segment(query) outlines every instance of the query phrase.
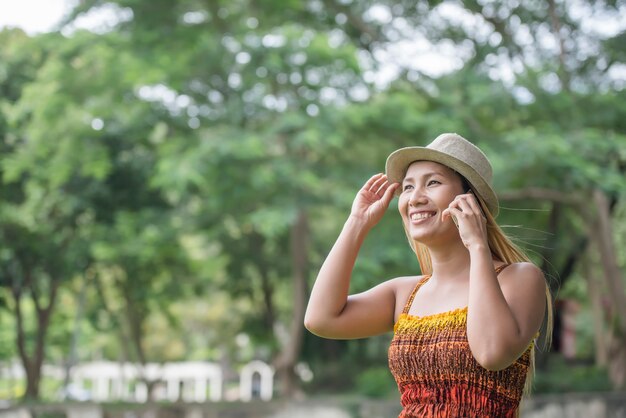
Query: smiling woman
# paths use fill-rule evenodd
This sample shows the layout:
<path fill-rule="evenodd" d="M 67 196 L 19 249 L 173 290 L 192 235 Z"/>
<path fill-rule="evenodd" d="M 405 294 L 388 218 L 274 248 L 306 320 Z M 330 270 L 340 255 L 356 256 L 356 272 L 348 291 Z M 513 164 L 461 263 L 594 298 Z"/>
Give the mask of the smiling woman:
<path fill-rule="evenodd" d="M 535 344 L 544 316 L 551 322 L 551 298 L 543 274 L 506 236 L 494 220 L 498 210 L 498 199 L 491 185 L 492 169 L 487 157 L 476 146 L 457 134 L 442 134 L 426 147 L 410 147 L 395 151 L 387 158 L 386 173 L 372 176 L 356 195 L 349 218 L 320 270 L 312 291 L 305 318 L 305 326 L 315 334 L 328 338 L 360 338 L 395 331 L 389 350 L 389 366 L 399 388 L 403 410 L 399 417 L 516 417 L 524 390 L 531 378 Z M 399 196 L 398 207 L 409 242 L 419 261 L 421 274 L 388 280 L 363 293 L 349 295 L 350 278 L 360 247 L 371 228 L 379 222 L 395 194 Z"/>

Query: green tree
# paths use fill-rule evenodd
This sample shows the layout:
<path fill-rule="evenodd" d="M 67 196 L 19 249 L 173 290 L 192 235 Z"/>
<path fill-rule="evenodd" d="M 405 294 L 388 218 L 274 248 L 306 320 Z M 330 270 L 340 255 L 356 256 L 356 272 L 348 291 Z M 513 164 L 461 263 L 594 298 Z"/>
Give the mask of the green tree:
<path fill-rule="evenodd" d="M 514 231 L 560 285 L 582 274 L 582 261 L 602 272 L 603 293 L 612 297 L 609 327 L 615 338 L 610 357 L 615 385 L 623 384 L 625 304 L 619 240 L 610 234 L 623 225 L 625 139 L 623 83 L 615 76 L 624 57 L 623 34 L 605 35 L 584 23 L 576 13 L 593 9 L 611 18 L 620 12 L 620 3 L 566 2 L 557 3 L 406 1 L 219 2 L 119 0 L 105 5 L 119 13 L 119 20 L 109 32 L 42 35 L 31 39 L 16 30 L 1 33 L 8 46 L 0 54 L 0 114 L 2 195 L 0 229 L 2 235 L 3 307 L 18 306 L 9 284 L 23 281 L 25 267 L 32 267 L 44 289 L 51 290 L 64 280 L 85 276 L 93 287 L 86 313 L 94 328 L 117 336 L 125 348 L 110 355 L 142 363 L 168 358 L 149 337 L 156 317 L 164 318 L 167 329 L 178 336 L 185 324 L 171 312 L 187 302 L 204 298 L 242 317 L 211 320 L 227 337 L 242 331 L 252 336 L 256 355 L 273 361 L 280 372 L 283 394 L 296 392 L 295 364 L 302 359 L 313 362 L 329 354 L 344 367 L 357 369 L 359 359 L 385 358 L 383 339 L 342 343 L 323 341 L 306 335 L 301 324 L 308 285 L 345 218 L 355 191 L 373 172 L 382 171 L 386 154 L 399 147 L 426 143 L 442 131 L 458 131 L 476 142 L 492 156 L 504 207 L 521 210 L 534 200 L 541 211 L 502 210 L 501 222 L 528 226 Z M 355 292 L 390 277 L 413 273 L 417 266 L 404 241 L 401 227 L 392 210 L 365 246 L 353 279 Z M 67 22 L 106 3 L 92 0 L 80 2 Z M 199 344 L 222 345 L 223 354 L 233 344 L 215 337 Z M 37 302 L 44 312 L 54 299 L 49 296 Z M 40 254 L 54 254 L 54 270 Z M 26 286 L 20 294 L 42 293 L 33 286 Z M 432 59 L 434 50 L 444 59 Z"/>
<path fill-rule="evenodd" d="M 16 128 L 27 117 L 14 108 L 22 97 L 29 94 L 29 79 L 42 69 L 37 67 L 45 60 L 41 46 L 29 41 L 20 31 L 9 31 L 1 33 L 12 46 L 6 51 L 4 88 L 7 92 L 3 105 L 2 165 L 3 198 L 0 232 L 3 244 L 1 268 L 2 284 L 10 298 L 8 305 L 15 316 L 17 349 L 27 376 L 26 397 L 34 398 L 38 397 L 41 368 L 45 355 L 45 342 L 59 288 L 64 281 L 81 272 L 86 267 L 87 257 L 85 242 L 80 230 L 80 200 L 65 189 L 57 189 L 53 178 L 57 172 L 45 172 L 35 167 L 27 173 L 21 170 L 24 145 L 33 138 Z M 34 317 L 30 318 L 24 306 L 28 298 L 34 307 Z"/>
<path fill-rule="evenodd" d="M 87 33 L 76 33 L 68 41 L 56 34 L 27 41 L 27 45 L 41 56 L 35 78 L 26 82 L 18 97 L 5 107 L 8 123 L 4 143 L 8 153 L 2 155 L 3 182 L 12 193 L 3 203 L 4 283 L 12 292 L 18 324 L 18 346 L 28 377 L 26 397 L 37 397 L 46 334 L 58 289 L 62 282 L 89 271 L 93 273 L 93 285 L 98 286 L 104 276 L 110 279 L 107 290 L 97 293 L 119 331 L 125 358 L 144 364 L 149 360 L 144 348 L 147 331 L 145 323 L 152 312 L 168 312 L 164 307 L 183 294 L 197 280 L 186 280 L 192 268 L 186 248 L 181 244 L 183 231 L 178 228 L 165 196 L 149 185 L 155 165 L 154 143 L 151 138 L 152 122 L 160 113 L 151 104 L 136 97 L 134 76 L 147 77 L 130 53 L 120 53 L 121 39 L 111 35 L 108 39 Z M 21 299 L 30 293 L 37 311 L 36 343 L 33 355 L 28 354 L 21 307 Z M 124 302 L 114 310 L 106 299 L 112 291 Z M 115 60 L 118 66 L 108 65 Z"/>

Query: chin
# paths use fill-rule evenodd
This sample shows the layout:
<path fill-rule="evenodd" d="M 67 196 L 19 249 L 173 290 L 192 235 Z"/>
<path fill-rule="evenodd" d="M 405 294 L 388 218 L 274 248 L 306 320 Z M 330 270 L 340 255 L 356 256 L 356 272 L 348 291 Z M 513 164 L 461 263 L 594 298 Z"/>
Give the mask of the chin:
<path fill-rule="evenodd" d="M 431 235 L 423 232 L 411 231 L 409 231 L 409 235 L 411 239 L 425 245 L 430 241 Z"/>
<path fill-rule="evenodd" d="M 451 232 L 439 229 L 435 230 L 427 229 L 419 229 L 408 229 L 408 235 L 413 241 L 417 241 L 421 244 L 428 246 L 431 244 L 435 245 L 439 245 L 443 242 L 454 239 L 450 234 Z"/>

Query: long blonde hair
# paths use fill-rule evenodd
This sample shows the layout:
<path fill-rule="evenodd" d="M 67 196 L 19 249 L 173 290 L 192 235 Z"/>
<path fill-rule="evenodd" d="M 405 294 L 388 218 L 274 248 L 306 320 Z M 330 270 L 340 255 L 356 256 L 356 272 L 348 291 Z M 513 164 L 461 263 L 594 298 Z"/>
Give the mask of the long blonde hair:
<path fill-rule="evenodd" d="M 519 262 L 532 262 L 525 252 L 514 243 L 504 232 L 497 223 L 495 219 L 487 208 L 487 205 L 480 195 L 474 193 L 486 218 L 486 222 L 489 248 L 493 256 L 497 259 L 507 264 Z M 417 257 L 422 275 L 428 275 L 432 274 L 432 263 L 429 250 L 426 245 L 422 244 L 417 241 L 412 239 L 404 225 L 404 229 L 410 245 Z M 549 287 L 546 282 L 546 308 L 545 327 L 544 348 L 549 348 L 551 340 L 553 325 L 553 315 L 552 298 Z M 524 389 L 524 394 L 528 395 L 531 391 L 533 378 L 535 373 L 535 349 L 537 343 L 536 338 L 533 341 L 533 348 L 530 352 L 530 365 Z"/>

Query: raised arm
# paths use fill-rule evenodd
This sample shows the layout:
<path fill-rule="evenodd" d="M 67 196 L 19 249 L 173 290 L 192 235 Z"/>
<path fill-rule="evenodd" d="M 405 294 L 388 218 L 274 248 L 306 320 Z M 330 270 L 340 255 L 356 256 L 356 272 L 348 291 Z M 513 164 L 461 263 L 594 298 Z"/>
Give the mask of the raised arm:
<path fill-rule="evenodd" d="M 503 270 L 497 278 L 495 274 L 491 252 L 488 245 L 485 219 L 474 196 L 469 193 L 457 197 L 444 212 L 444 217 L 453 215 L 457 218 L 460 235 L 470 254 L 470 279 L 467 324 L 467 333 L 470 349 L 476 361 L 488 370 L 501 370 L 512 364 L 527 348 L 541 326 L 546 307 L 546 282 L 542 271 L 531 263 L 515 263 Z"/>
<path fill-rule="evenodd" d="M 320 269 L 312 290 L 304 321 L 307 329 L 320 337 L 340 339 L 360 338 L 380 334 L 392 330 L 395 304 L 395 294 L 393 282 L 385 282 L 363 293 L 348 296 L 351 275 L 359 251 L 365 238 L 372 227 L 378 223 L 384 214 L 399 184 L 389 184 L 385 175 L 377 174 L 369 179 L 359 191 L 353 203 L 351 213 L 338 238 Z"/>

